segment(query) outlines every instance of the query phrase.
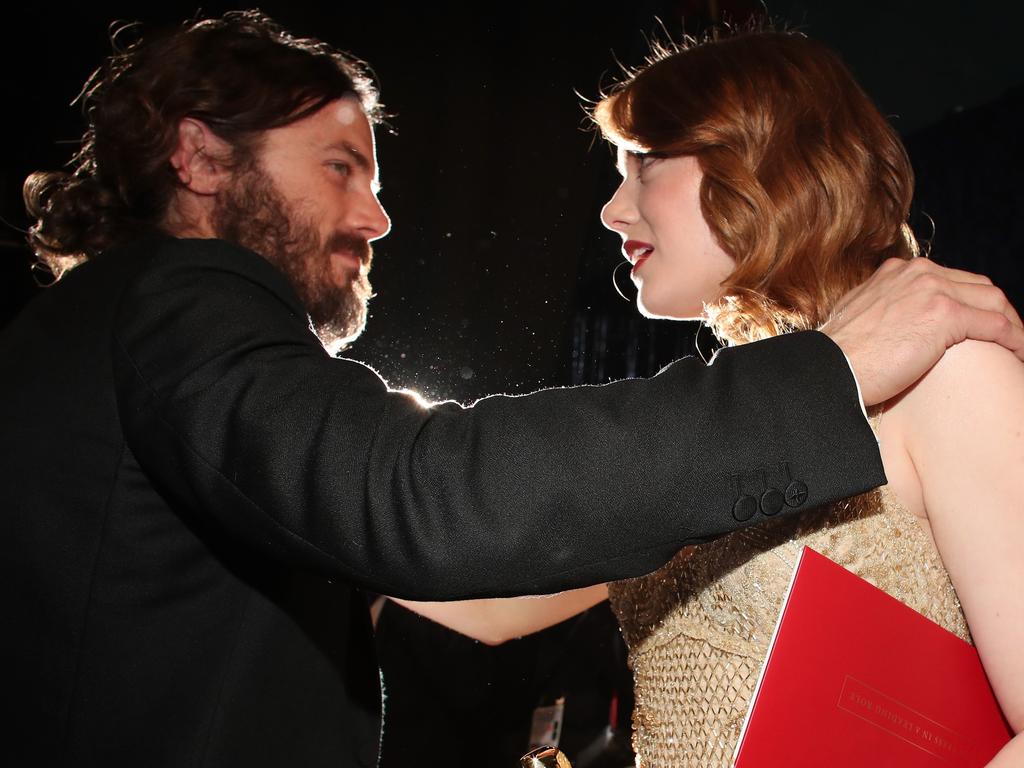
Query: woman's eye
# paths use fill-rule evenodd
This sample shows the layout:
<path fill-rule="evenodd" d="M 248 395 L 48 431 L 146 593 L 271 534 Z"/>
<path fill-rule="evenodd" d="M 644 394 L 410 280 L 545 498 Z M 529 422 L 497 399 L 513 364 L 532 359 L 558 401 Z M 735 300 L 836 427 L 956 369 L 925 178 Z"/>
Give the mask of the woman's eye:
<path fill-rule="evenodd" d="M 637 178 L 640 183 L 643 184 L 652 167 L 660 157 L 650 154 L 642 154 L 637 156 Z"/>

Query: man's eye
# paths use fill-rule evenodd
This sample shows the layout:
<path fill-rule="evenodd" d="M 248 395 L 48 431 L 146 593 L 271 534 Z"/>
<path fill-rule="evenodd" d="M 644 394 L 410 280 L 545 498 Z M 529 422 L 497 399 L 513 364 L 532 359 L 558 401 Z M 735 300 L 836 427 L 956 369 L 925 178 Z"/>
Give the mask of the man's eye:
<path fill-rule="evenodd" d="M 340 175 L 347 176 L 351 174 L 351 168 L 350 164 L 343 162 L 330 162 L 329 165 L 334 171 Z"/>

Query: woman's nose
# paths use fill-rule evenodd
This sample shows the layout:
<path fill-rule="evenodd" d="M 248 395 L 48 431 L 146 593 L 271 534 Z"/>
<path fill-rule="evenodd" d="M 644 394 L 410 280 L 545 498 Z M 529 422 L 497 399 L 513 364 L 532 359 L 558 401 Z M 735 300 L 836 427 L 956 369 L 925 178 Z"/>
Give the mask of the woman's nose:
<path fill-rule="evenodd" d="M 636 209 L 630 198 L 630 194 L 626 188 L 626 182 L 624 181 L 601 210 L 601 220 L 604 226 L 613 231 L 622 232 L 628 226 L 636 221 Z"/>

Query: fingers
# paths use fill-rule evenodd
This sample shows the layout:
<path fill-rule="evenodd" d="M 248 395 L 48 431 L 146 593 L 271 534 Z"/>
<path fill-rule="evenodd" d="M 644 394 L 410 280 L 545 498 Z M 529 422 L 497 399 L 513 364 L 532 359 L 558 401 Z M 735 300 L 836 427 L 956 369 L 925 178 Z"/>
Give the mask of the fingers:
<path fill-rule="evenodd" d="M 866 402 L 879 402 L 900 392 L 930 368 L 948 348 L 966 339 L 994 342 L 1012 351 L 1019 359 L 1024 360 L 1024 328 L 1020 317 L 1000 290 L 985 276 L 937 265 L 924 259 L 901 260 L 892 259 L 886 261 L 869 279 L 849 292 L 838 302 L 831 317 L 821 328 L 843 350 L 858 376 Z M 879 355 L 885 355 L 886 365 L 878 365 Z"/>
<path fill-rule="evenodd" d="M 945 278 L 953 282 L 992 285 L 992 281 L 986 276 L 955 268 L 942 266 L 926 258 L 916 258 L 905 262 L 909 268 L 921 269 Z"/>
<path fill-rule="evenodd" d="M 963 338 L 995 342 L 1010 350 L 1024 362 L 1024 328 L 1010 321 L 1005 314 L 968 305 L 960 305 L 960 324 L 959 335 Z"/>
<path fill-rule="evenodd" d="M 885 286 L 882 290 L 895 291 L 900 288 L 915 293 L 949 296 L 969 307 L 996 312 L 1003 315 L 1016 327 L 1024 327 L 1020 316 L 1000 289 L 994 286 L 988 277 L 963 270 L 942 266 L 923 258 L 904 260 L 894 258 L 886 261 L 873 276 Z"/>
<path fill-rule="evenodd" d="M 1016 328 L 1022 328 L 1021 318 L 1007 299 L 1003 291 L 991 284 L 955 282 L 949 286 L 950 291 L 948 295 L 967 307 L 999 314 L 1006 318 Z"/>
<path fill-rule="evenodd" d="M 1017 357 L 1024 360 L 1024 328 L 1019 315 L 1010 304 L 1002 290 L 994 286 L 988 279 L 952 280 L 949 275 L 962 275 L 972 279 L 984 277 L 967 272 L 939 267 L 939 271 L 931 271 L 918 277 L 914 289 L 932 308 L 940 325 L 945 325 L 947 334 L 946 347 L 966 339 L 995 342 L 1014 352 Z"/>

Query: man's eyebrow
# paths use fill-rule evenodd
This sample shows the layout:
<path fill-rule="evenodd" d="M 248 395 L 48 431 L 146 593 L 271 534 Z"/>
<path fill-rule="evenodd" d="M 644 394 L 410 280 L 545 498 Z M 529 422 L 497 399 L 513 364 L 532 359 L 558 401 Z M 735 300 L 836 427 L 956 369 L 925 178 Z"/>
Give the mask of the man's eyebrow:
<path fill-rule="evenodd" d="M 355 147 L 349 143 L 344 141 L 332 143 L 325 148 L 329 150 L 341 151 L 347 153 L 360 168 L 368 172 L 372 171 L 372 164 L 370 160 Z"/>

